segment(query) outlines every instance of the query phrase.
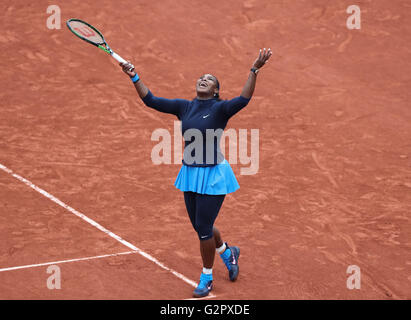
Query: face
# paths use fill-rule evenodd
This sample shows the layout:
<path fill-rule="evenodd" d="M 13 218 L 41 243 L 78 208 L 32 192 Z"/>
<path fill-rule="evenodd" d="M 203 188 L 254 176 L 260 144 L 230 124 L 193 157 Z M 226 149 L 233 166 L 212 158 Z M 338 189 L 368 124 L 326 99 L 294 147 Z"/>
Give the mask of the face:
<path fill-rule="evenodd" d="M 197 80 L 196 87 L 197 95 L 200 96 L 206 96 L 213 97 L 215 93 L 218 93 L 217 80 L 213 75 L 210 74 L 206 74 L 202 76 Z"/>

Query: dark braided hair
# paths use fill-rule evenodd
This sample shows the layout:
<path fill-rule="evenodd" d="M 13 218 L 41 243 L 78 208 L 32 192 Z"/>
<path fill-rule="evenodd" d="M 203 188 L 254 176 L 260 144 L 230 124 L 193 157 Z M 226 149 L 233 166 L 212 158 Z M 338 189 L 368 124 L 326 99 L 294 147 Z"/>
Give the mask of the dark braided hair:
<path fill-rule="evenodd" d="M 216 85 L 217 89 L 220 90 L 220 84 L 217 78 L 213 75 L 214 79 L 215 77 Z M 222 100 L 220 98 L 219 92 L 214 94 L 214 99 L 215 97 L 218 101 Z"/>

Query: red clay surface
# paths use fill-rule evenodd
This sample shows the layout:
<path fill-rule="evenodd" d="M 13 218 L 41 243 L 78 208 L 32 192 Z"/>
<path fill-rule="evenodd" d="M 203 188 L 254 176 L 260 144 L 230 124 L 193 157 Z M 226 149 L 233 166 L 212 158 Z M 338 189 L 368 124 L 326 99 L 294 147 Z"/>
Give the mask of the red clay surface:
<path fill-rule="evenodd" d="M 221 81 L 223 99 L 239 95 L 259 47 L 272 47 L 274 55 L 258 76 L 257 88 L 250 104 L 230 121 L 229 128 L 260 129 L 260 167 L 257 175 L 240 176 L 241 165 L 232 165 L 241 186 L 240 190 L 227 197 L 217 222 L 225 240 L 241 247 L 240 276 L 236 283 L 229 282 L 221 261 L 216 257 L 214 294 L 221 299 L 411 299 L 411 113 L 409 106 L 411 31 L 411 5 L 406 1 L 356 1 L 362 11 L 362 30 L 348 30 L 345 25 L 348 15 L 345 11 L 352 1 L 299 0 L 287 1 L 178 1 L 122 1 L 121 5 L 111 1 L 74 1 L 58 3 L 62 11 L 62 30 L 48 30 L 46 25 L 48 1 L 3 0 L 1 4 L 0 117 L 0 163 L 6 166 L 190 279 L 197 281 L 201 268 L 197 237 L 189 222 L 181 193 L 172 186 L 180 165 L 152 165 L 150 154 L 156 142 L 149 140 L 155 128 L 173 129 L 173 117 L 146 108 L 138 98 L 130 81 L 108 55 L 74 37 L 63 23 L 73 16 L 88 21 L 102 30 L 109 43 L 119 54 L 133 62 L 146 85 L 158 96 L 191 99 L 195 94 L 195 79 L 205 72 L 214 73 Z M 129 249 L 0 170 L 0 268 L 123 252 Z M 62 290 L 48 290 L 46 267 L 0 272 L 0 299 L 182 299 L 191 297 L 192 287 L 139 255 L 131 255 L 62 264 Z M 362 271 L 361 290 L 347 290 L 348 265 L 358 265 Z"/>

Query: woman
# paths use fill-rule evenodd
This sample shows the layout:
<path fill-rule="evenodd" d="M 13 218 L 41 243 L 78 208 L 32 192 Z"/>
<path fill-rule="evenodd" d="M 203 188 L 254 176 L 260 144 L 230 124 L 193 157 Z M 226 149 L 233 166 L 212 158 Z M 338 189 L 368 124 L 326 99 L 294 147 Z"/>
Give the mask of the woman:
<path fill-rule="evenodd" d="M 224 158 L 219 147 L 221 135 L 229 119 L 248 104 L 254 91 L 258 71 L 268 60 L 272 54 L 271 49 L 263 49 L 259 54 L 252 67 L 248 78 L 240 96 L 230 100 L 219 100 L 219 93 L 220 86 L 217 78 L 210 74 L 205 74 L 198 79 L 196 85 L 197 96 L 192 101 L 180 99 L 167 99 L 155 97 L 143 83 L 130 63 L 120 64 L 125 72 L 132 80 L 139 96 L 146 105 L 159 111 L 176 115 L 182 123 L 182 131 L 185 142 L 183 164 L 174 185 L 184 193 L 184 199 L 190 220 L 199 237 L 200 243 L 200 250 L 203 262 L 203 268 L 198 285 L 193 294 L 195 298 L 207 296 L 212 289 L 213 284 L 212 269 L 216 250 L 219 253 L 228 270 L 230 280 L 235 282 L 239 273 L 238 260 L 240 253 L 239 247 L 229 247 L 222 239 L 220 232 L 214 226 L 214 222 L 222 205 L 226 194 L 236 191 L 239 186 L 230 165 Z"/>

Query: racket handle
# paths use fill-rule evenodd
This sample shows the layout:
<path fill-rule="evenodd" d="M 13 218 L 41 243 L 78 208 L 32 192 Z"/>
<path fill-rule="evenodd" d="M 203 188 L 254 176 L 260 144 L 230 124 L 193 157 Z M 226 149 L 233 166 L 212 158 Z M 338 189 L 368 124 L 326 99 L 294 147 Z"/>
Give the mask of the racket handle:
<path fill-rule="evenodd" d="M 112 52 L 111 54 L 113 58 L 119 62 L 120 63 L 124 63 L 122 64 L 129 63 L 117 54 L 118 53 Z"/>

